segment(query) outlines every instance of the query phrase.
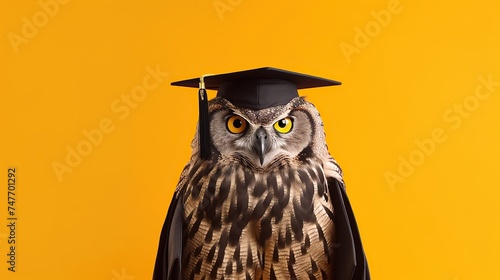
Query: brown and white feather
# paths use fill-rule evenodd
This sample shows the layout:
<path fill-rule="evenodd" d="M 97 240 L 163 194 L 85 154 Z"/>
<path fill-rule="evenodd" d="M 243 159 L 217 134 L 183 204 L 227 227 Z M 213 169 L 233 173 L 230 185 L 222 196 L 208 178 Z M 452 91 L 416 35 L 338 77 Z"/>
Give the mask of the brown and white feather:
<path fill-rule="evenodd" d="M 224 99 L 216 98 L 210 102 L 211 130 L 213 157 L 203 162 L 199 159 L 197 137 L 192 141 L 193 153 L 190 161 L 182 173 L 177 189 L 184 206 L 184 223 L 183 279 L 333 279 L 335 239 L 334 210 L 329 196 L 327 178 L 334 178 L 342 182 L 342 170 L 329 154 L 326 146 L 322 121 L 313 105 L 301 98 L 296 98 L 286 105 L 256 111 L 236 107 Z M 281 118 L 291 115 L 294 119 L 294 134 L 273 138 L 273 150 L 262 166 L 246 147 L 248 140 L 240 138 L 233 138 L 224 131 L 224 118 L 229 114 L 237 114 L 245 118 L 251 124 L 250 131 L 259 127 L 272 128 L 272 124 Z"/>

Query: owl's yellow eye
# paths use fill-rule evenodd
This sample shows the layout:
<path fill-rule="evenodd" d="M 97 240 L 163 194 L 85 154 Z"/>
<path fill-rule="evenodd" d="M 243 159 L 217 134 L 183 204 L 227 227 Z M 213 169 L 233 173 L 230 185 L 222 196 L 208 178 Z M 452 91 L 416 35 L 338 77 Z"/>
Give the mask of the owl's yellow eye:
<path fill-rule="evenodd" d="M 274 129 L 278 132 L 284 134 L 289 133 L 291 130 L 293 125 L 291 119 L 287 117 L 278 121 L 274 124 Z"/>
<path fill-rule="evenodd" d="M 234 115 L 230 117 L 227 122 L 227 128 L 231 133 L 238 134 L 243 133 L 246 129 L 247 125 L 247 121 L 243 118 L 239 116 L 235 115 Z"/>

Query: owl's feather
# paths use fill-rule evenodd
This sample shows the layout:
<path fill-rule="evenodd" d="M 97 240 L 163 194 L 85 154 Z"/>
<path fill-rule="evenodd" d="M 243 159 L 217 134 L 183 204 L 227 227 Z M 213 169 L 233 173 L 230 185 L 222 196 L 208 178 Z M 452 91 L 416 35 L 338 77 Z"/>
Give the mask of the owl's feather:
<path fill-rule="evenodd" d="M 329 154 L 324 137 L 323 124 L 317 111 L 312 104 L 300 98 L 296 98 L 286 105 L 258 110 L 238 108 L 222 98 L 216 98 L 210 102 L 212 154 L 209 160 L 200 160 L 196 135 L 192 143 L 193 155 L 182 173 L 173 201 L 182 205 L 182 257 L 175 257 L 181 266 L 180 279 L 369 279 L 367 268 L 355 273 L 356 278 L 344 278 L 361 267 L 364 256 L 353 214 L 344 191 L 341 169 Z M 263 162 L 259 161 L 252 146 L 252 134 L 258 127 L 267 129 L 271 148 Z M 175 269 L 165 248 L 159 248 L 154 279 L 170 279 L 163 277 Z M 225 128 L 227 116 L 236 114 L 248 120 L 248 130 L 240 135 L 229 134 Z M 272 124 L 286 116 L 294 119 L 294 130 L 286 135 L 273 134 Z M 172 239 L 170 228 L 164 228 L 159 247 L 168 247 L 163 239 Z M 177 218 L 167 216 L 166 224 Z"/>
<path fill-rule="evenodd" d="M 280 160 L 265 172 L 258 172 L 236 162 L 227 161 L 206 162 L 196 162 L 191 168 L 185 186 L 181 186 L 179 195 L 184 197 L 186 229 L 183 258 L 183 279 L 200 279 L 204 276 L 213 279 L 219 279 L 223 276 L 230 279 L 273 279 L 272 274 L 295 276 L 301 279 L 314 275 L 316 279 L 323 279 L 322 275 L 329 276 L 333 275 L 334 228 L 333 219 L 333 207 L 329 200 L 325 176 L 321 164 L 290 163 L 287 168 L 280 166 Z M 294 165 L 301 168 L 290 168 Z"/>

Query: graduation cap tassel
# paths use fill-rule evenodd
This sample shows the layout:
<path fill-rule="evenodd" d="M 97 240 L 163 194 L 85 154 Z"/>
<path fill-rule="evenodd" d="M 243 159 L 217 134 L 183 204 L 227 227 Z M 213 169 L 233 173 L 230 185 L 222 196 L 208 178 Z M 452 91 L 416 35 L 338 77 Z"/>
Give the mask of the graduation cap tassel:
<path fill-rule="evenodd" d="M 210 132 L 209 127 L 208 104 L 208 99 L 204 81 L 204 76 L 200 77 L 199 90 L 199 138 L 200 152 L 200 156 L 202 160 L 208 160 L 210 155 Z"/>

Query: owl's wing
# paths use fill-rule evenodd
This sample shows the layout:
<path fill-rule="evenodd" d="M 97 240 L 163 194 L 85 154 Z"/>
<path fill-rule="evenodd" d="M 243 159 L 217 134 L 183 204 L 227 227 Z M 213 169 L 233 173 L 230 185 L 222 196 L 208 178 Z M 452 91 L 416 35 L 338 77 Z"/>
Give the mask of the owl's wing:
<path fill-rule="evenodd" d="M 361 239 L 354 215 L 346 193 L 344 185 L 334 178 L 328 178 L 328 184 L 332 202 L 334 207 L 335 215 L 336 241 L 338 247 L 335 252 L 336 263 L 335 266 L 335 279 L 342 280 L 370 280 L 370 275 L 369 270 Z"/>
<path fill-rule="evenodd" d="M 181 280 L 181 270 L 182 248 L 182 236 L 183 216 L 182 197 L 175 192 L 167 213 L 167 214 L 161 233 L 155 266 L 153 276 L 153 280 Z"/>

